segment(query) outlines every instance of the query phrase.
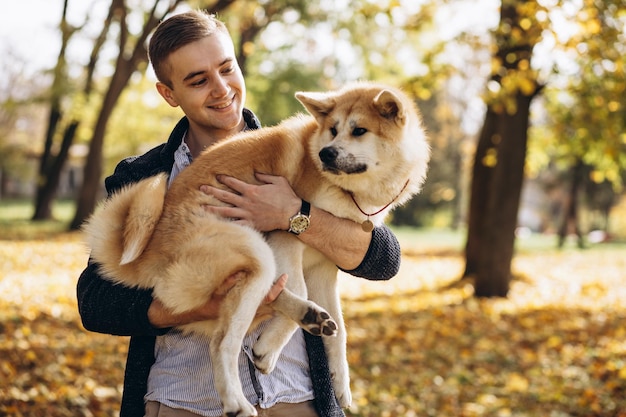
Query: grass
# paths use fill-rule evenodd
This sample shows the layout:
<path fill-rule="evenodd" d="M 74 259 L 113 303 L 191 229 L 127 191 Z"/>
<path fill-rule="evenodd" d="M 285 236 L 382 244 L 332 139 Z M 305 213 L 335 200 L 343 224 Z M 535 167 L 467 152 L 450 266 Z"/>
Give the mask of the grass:
<path fill-rule="evenodd" d="M 401 242 L 404 249 L 421 253 L 462 253 L 466 242 L 466 229 L 439 229 L 423 228 L 417 229 L 409 227 L 392 227 Z M 532 233 L 518 237 L 515 242 L 517 255 L 539 253 L 547 251 L 579 250 L 574 237 L 569 237 L 562 249 L 557 249 L 557 236 L 549 234 Z M 619 239 L 611 242 L 599 243 L 587 243 L 586 250 L 626 250 L 626 240 Z"/>
<path fill-rule="evenodd" d="M 40 221 L 34 222 L 31 219 L 34 212 L 33 204 L 32 200 L 18 199 L 2 199 L 0 202 L 0 239 L 5 240 L 18 240 L 40 238 L 44 238 L 58 234 L 67 231 L 69 223 L 74 215 L 74 202 L 69 200 L 61 200 L 54 203 L 52 208 L 53 220 Z"/>

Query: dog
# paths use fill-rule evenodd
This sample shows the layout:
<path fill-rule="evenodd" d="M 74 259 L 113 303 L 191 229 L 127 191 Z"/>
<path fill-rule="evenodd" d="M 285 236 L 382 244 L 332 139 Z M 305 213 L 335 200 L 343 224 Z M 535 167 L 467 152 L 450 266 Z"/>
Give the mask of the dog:
<path fill-rule="evenodd" d="M 346 335 L 337 288 L 337 267 L 319 252 L 306 246 L 292 233 L 279 231 L 263 234 L 210 213 L 201 206 L 224 204 L 199 190 L 203 184 L 226 188 L 215 179 L 219 173 L 257 184 L 255 172 L 284 176 L 299 197 L 337 216 L 361 223 L 366 231 L 382 223 L 387 213 L 419 192 L 426 176 L 430 151 L 420 114 L 414 102 L 401 90 L 386 85 L 362 81 L 331 92 L 297 92 L 296 97 L 310 114 L 293 116 L 275 126 L 239 133 L 208 148 L 167 187 L 168 176 L 161 174 L 128 186 L 112 196 L 90 217 L 83 228 L 93 257 L 105 278 L 127 286 L 153 289 L 154 296 L 173 312 L 181 313 L 201 306 L 227 277 L 241 270 L 244 275 L 226 295 L 219 319 L 180 326 L 185 331 L 200 332 L 211 337 L 210 353 L 214 364 L 214 376 L 226 416 L 257 416 L 256 411 L 243 395 L 237 369 L 237 360 L 244 335 L 260 321 L 272 317 L 272 321 L 253 347 L 255 366 L 262 372 L 271 372 L 282 349 L 298 326 L 315 335 L 332 336 L 324 338 L 335 393 L 341 407 L 348 407 L 352 403 L 346 349 Z M 285 290 L 270 305 L 263 305 L 262 300 L 280 273 L 287 273 L 289 277 Z"/>

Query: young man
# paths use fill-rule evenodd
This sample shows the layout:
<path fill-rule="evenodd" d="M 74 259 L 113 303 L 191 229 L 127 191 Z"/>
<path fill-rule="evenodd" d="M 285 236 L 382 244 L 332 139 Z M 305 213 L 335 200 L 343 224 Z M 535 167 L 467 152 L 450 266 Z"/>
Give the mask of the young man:
<path fill-rule="evenodd" d="M 98 266 L 91 261 L 78 280 L 77 290 L 79 310 L 85 329 L 104 333 L 131 336 L 124 382 L 121 417 L 162 416 L 222 416 L 222 408 L 213 383 L 207 338 L 193 334 L 184 334 L 171 327 L 190 322 L 216 318 L 221 300 L 220 293 L 228 290 L 228 284 L 200 309 L 180 315 L 171 314 L 147 291 L 113 285 L 98 274 Z M 105 183 L 109 196 L 125 185 L 162 172 L 170 172 L 170 181 L 209 145 L 242 130 L 259 128 L 260 124 L 252 112 L 244 108 L 246 90 L 241 72 L 237 64 L 232 40 L 225 26 L 211 15 L 195 11 L 174 16 L 160 24 L 150 41 L 149 56 L 158 79 L 157 89 L 170 106 L 180 106 L 185 115 L 172 131 L 168 141 L 143 155 L 122 160 Z M 263 329 L 262 325 L 245 338 L 240 354 L 239 369 L 246 397 L 265 416 L 313 417 L 344 416 L 332 392 L 327 360 L 321 339 L 298 331 L 283 351 L 275 370 L 269 375 L 260 374 L 251 363 L 251 347 Z M 370 279 L 389 279 L 397 273 L 400 260 L 399 244 L 387 227 L 376 228 L 372 233 L 364 233 L 359 225 L 312 206 L 310 227 L 298 236 L 305 243 L 319 250 L 350 274 Z M 224 178 L 223 182 L 236 192 L 230 193 L 207 187 L 202 190 L 227 203 L 229 207 L 207 209 L 261 231 L 288 230 L 290 218 L 300 210 L 301 200 L 283 177 L 259 174 L 264 185 L 250 185 L 233 178 Z M 268 294 L 268 300 L 273 300 L 285 285 L 283 276 Z M 236 273 L 228 282 L 232 285 L 237 278 Z M 206 253 L 218 257 L 220 253 Z"/>

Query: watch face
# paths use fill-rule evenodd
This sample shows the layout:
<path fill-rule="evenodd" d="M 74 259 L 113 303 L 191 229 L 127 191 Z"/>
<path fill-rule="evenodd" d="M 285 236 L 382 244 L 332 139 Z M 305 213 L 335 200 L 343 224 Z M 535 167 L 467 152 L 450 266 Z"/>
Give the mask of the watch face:
<path fill-rule="evenodd" d="M 301 214 L 296 216 L 291 220 L 290 226 L 290 230 L 295 233 L 298 234 L 304 232 L 308 228 L 310 224 L 310 219 L 306 216 Z"/>

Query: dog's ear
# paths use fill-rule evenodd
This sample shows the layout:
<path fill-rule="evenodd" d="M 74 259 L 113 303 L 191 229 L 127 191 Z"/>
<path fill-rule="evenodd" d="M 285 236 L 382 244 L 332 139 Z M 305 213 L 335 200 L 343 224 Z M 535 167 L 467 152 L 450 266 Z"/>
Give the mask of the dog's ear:
<path fill-rule="evenodd" d="M 392 92 L 386 89 L 378 93 L 373 100 L 373 106 L 379 113 L 383 117 L 387 119 L 394 120 L 401 124 L 404 124 L 405 118 L 405 114 L 404 107 L 399 97 L 398 97 Z"/>
<path fill-rule="evenodd" d="M 335 98 L 326 93 L 312 92 L 297 92 L 295 96 L 303 105 L 311 115 L 318 119 L 326 117 L 336 106 Z"/>

